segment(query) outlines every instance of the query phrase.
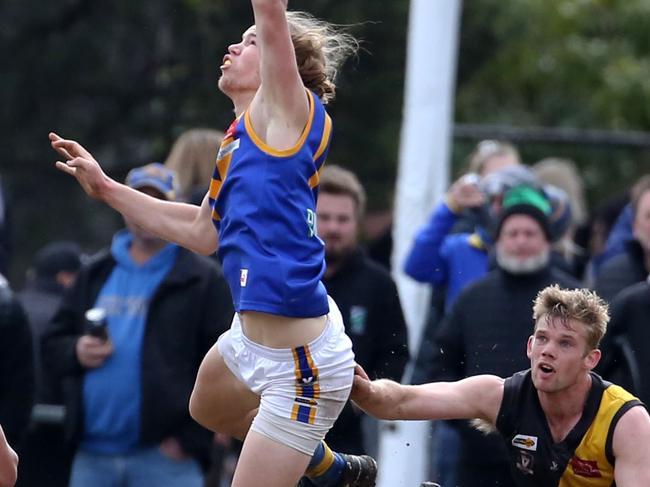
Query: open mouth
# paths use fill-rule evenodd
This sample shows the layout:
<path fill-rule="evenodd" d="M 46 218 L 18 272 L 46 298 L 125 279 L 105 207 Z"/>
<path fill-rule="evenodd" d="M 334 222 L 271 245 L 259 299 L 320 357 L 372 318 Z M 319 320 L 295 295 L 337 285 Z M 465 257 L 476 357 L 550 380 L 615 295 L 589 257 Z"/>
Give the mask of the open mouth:
<path fill-rule="evenodd" d="M 540 364 L 538 367 L 542 372 L 546 374 L 550 374 L 555 372 L 555 369 L 551 366 L 547 364 Z"/>

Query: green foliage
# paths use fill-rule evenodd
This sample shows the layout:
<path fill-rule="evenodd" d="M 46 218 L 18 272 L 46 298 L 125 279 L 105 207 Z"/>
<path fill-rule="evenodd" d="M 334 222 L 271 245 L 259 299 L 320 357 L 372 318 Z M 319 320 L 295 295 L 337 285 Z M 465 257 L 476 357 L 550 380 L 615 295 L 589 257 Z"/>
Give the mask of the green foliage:
<path fill-rule="evenodd" d="M 465 1 L 463 16 L 456 109 L 456 122 L 505 124 L 524 127 L 535 126 L 650 131 L 650 59 L 647 55 L 650 44 L 650 3 L 643 0 L 519 0 L 506 2 L 495 0 Z M 622 191 L 650 167 L 650 151 L 607 147 L 550 146 L 541 144 L 528 143 L 520 146 L 525 160 L 531 163 L 550 155 L 572 158 L 577 162 L 586 181 L 592 203 Z M 462 157 L 457 157 L 457 168 Z"/>

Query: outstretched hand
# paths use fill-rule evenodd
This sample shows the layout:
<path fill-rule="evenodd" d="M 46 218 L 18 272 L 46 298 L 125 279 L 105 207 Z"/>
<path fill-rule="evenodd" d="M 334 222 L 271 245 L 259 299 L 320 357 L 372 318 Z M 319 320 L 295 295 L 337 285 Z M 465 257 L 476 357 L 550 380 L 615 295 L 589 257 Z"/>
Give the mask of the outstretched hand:
<path fill-rule="evenodd" d="M 76 141 L 64 139 L 51 131 L 49 137 L 52 148 L 58 152 L 66 161 L 56 161 L 56 168 L 76 178 L 86 193 L 90 196 L 97 199 L 102 199 L 102 194 L 109 179 L 102 170 L 99 164 L 89 152 L 81 145 Z"/>
<path fill-rule="evenodd" d="M 361 409 L 363 409 L 364 401 L 370 397 L 371 393 L 372 384 L 370 379 L 365 371 L 358 363 L 355 368 L 355 372 L 350 399 Z"/>

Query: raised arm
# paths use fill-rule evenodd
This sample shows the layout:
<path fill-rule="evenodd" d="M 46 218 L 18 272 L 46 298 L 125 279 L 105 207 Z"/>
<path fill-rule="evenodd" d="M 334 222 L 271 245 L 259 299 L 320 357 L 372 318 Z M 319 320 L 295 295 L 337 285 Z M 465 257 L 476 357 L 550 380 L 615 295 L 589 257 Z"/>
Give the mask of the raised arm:
<path fill-rule="evenodd" d="M 503 394 L 504 380 L 496 376 L 482 375 L 472 377 L 455 382 L 439 382 L 413 386 L 400 384 L 385 379 L 370 381 L 361 367 L 357 366 L 351 398 L 362 410 L 380 419 L 398 420 L 483 419 L 495 425 Z"/>
<path fill-rule="evenodd" d="M 625 412 L 616 425 L 613 437 L 613 451 L 615 459 L 615 482 L 618 487 L 645 487 L 650 485 L 650 450 L 646 447 L 650 442 L 650 418 L 644 407 L 636 406 Z"/>
<path fill-rule="evenodd" d="M 304 85 L 299 73 L 294 49 L 286 16 L 287 0 L 251 0 L 254 12 L 257 43 L 260 54 L 260 66 L 261 86 L 251 105 L 251 118 L 255 128 L 269 145 L 278 149 L 285 149 L 293 146 L 298 139 L 308 119 L 309 107 Z M 285 135 L 288 130 L 290 136 Z"/>
<path fill-rule="evenodd" d="M 165 240 L 174 242 L 189 249 L 206 255 L 214 252 L 218 245 L 218 237 L 211 220 L 211 211 L 206 194 L 201 206 L 161 200 L 147 195 L 117 182 L 106 175 L 92 155 L 76 141 L 63 139 L 56 134 L 50 133 L 49 137 L 53 148 L 63 157 L 65 161 L 57 161 L 56 168 L 75 177 L 88 195 L 96 199 L 103 201 L 141 227 Z"/>

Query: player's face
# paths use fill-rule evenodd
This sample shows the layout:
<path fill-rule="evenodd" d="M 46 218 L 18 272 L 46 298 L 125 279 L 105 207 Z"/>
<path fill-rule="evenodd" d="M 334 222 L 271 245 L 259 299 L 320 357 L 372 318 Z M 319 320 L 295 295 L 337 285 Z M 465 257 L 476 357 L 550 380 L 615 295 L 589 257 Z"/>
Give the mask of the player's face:
<path fill-rule="evenodd" d="M 317 210 L 317 227 L 318 235 L 325 242 L 326 258 L 331 259 L 339 259 L 354 250 L 357 244 L 358 221 L 355 200 L 350 196 L 346 195 L 332 194 L 321 192 L 318 197 Z"/>
<path fill-rule="evenodd" d="M 633 227 L 634 235 L 646 252 L 650 252 L 650 191 L 644 192 L 639 200 L 635 215 Z"/>
<path fill-rule="evenodd" d="M 219 80 L 219 87 L 225 94 L 230 95 L 239 91 L 248 91 L 255 92 L 259 87 L 261 82 L 260 71 L 260 59 L 255 26 L 252 26 L 243 33 L 241 42 L 228 46 L 228 53 L 224 56 L 221 68 L 221 76 Z"/>
<path fill-rule="evenodd" d="M 561 392 L 575 385 L 588 371 L 593 369 L 599 361 L 600 355 L 600 350 L 589 350 L 586 333 L 585 325 L 581 322 L 573 320 L 565 321 L 558 318 L 549 319 L 541 318 L 538 322 L 533 335 L 528 339 L 527 354 L 531 362 L 531 372 L 533 382 L 538 391 L 548 393 Z"/>

